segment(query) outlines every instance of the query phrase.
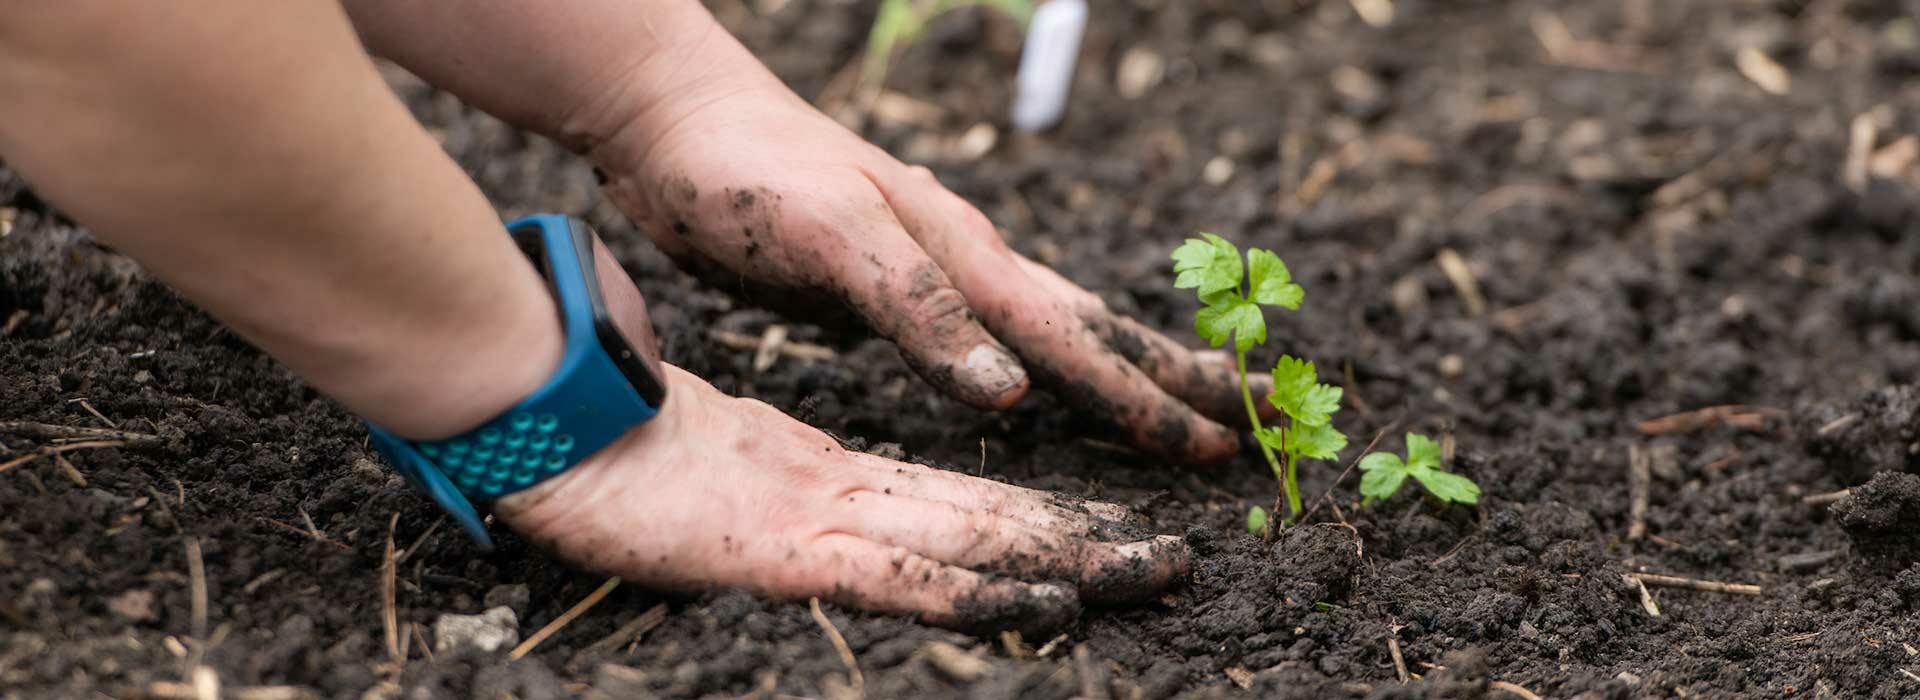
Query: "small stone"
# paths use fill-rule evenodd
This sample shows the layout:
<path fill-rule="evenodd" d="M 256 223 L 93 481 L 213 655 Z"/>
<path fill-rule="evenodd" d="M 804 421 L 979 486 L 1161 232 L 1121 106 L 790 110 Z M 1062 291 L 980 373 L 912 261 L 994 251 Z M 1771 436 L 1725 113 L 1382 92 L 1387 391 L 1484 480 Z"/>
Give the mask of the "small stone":
<path fill-rule="evenodd" d="M 1235 168 L 1233 161 L 1225 156 L 1216 156 L 1205 164 L 1202 175 L 1205 182 L 1210 185 L 1217 186 L 1224 184 L 1232 178 Z"/>
<path fill-rule="evenodd" d="M 1816 570 L 1841 556 L 1843 550 L 1833 549 L 1780 556 L 1777 561 L 1780 571 L 1787 573 L 1803 572 Z"/>
<path fill-rule="evenodd" d="M 385 482 L 389 475 L 385 469 L 370 459 L 357 459 L 352 466 L 352 472 L 355 477 L 371 484 Z"/>
<path fill-rule="evenodd" d="M 866 449 L 864 453 L 895 461 L 903 461 L 907 459 L 907 455 L 902 445 L 895 442 L 885 442 L 876 444 Z"/>
<path fill-rule="evenodd" d="M 1404 317 L 1413 317 L 1418 315 L 1427 304 L 1428 296 L 1424 282 L 1416 275 L 1407 275 L 1396 281 L 1391 287 L 1390 298 L 1397 312 Z"/>
<path fill-rule="evenodd" d="M 525 615 L 530 602 L 530 594 L 528 585 L 522 584 L 506 584 L 494 586 L 484 596 L 484 606 L 488 609 L 503 607 L 511 608 L 517 615 Z"/>
<path fill-rule="evenodd" d="M 465 647 L 470 647 L 486 653 L 495 652 L 519 643 L 518 620 L 514 611 L 507 607 L 494 607 L 479 615 L 442 614 L 433 625 L 436 652 L 444 652 Z"/>
<path fill-rule="evenodd" d="M 969 161 L 978 159 L 991 152 L 998 141 L 997 129 L 989 122 L 980 122 L 971 127 L 959 137 L 954 146 L 954 154 L 960 159 Z"/>
<path fill-rule="evenodd" d="M 1116 90 L 1122 98 L 1131 100 L 1143 97 L 1162 81 L 1165 70 L 1165 60 L 1157 53 L 1146 48 L 1134 47 L 1123 54 L 1116 71 Z"/>
<path fill-rule="evenodd" d="M 1460 376 L 1464 370 L 1464 360 L 1459 354 L 1447 354 L 1440 358 L 1438 365 L 1438 371 L 1443 377 L 1450 378 L 1454 378 Z"/>
<path fill-rule="evenodd" d="M 154 592 L 147 590 L 131 590 L 109 599 L 107 607 L 117 617 L 132 622 L 140 622 L 155 619 L 153 608 L 155 597 Z"/>

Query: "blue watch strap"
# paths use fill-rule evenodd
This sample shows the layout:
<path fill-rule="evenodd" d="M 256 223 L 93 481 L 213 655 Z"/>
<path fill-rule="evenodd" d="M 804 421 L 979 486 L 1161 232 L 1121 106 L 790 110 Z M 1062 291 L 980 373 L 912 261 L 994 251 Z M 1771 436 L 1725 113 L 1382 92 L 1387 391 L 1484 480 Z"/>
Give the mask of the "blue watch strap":
<path fill-rule="evenodd" d="M 629 429 L 656 416 L 659 407 L 649 404 L 617 365 L 596 333 L 594 292 L 590 291 L 591 249 L 577 245 L 568 217 L 541 214 L 511 223 L 509 231 L 538 226 L 546 258 L 545 265 L 560 310 L 566 340 L 562 360 L 549 381 L 501 415 L 466 433 L 443 440 L 412 442 L 368 423 L 373 445 L 405 478 L 425 492 L 482 547 L 492 544 L 473 502 L 485 502 L 529 487 L 568 469 L 623 436 Z"/>

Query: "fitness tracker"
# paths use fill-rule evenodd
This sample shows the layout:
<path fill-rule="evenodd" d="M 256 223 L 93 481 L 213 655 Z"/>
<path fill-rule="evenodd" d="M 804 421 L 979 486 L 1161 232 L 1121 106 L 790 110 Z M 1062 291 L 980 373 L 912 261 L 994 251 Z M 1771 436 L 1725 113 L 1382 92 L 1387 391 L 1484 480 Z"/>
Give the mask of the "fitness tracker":
<path fill-rule="evenodd" d="M 547 281 L 563 320 L 564 352 L 558 368 L 544 385 L 506 411 L 465 434 L 434 441 L 409 441 L 368 422 L 373 445 L 406 480 L 427 493 L 481 547 L 491 549 L 491 541 L 475 506 L 524 489 L 567 470 L 657 414 L 667 395 L 659 370 L 637 345 L 636 339 L 652 337 L 649 331 L 621 327 L 628 320 L 610 315 L 596 265 L 594 232 L 581 221 L 550 213 L 517 220 L 506 226 L 509 234 Z"/>

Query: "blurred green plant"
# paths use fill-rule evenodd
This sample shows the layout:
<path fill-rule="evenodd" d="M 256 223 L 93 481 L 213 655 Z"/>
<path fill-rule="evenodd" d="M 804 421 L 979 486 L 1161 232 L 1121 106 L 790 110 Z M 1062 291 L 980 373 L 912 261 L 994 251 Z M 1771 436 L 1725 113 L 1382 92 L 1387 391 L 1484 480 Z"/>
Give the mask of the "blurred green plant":
<path fill-rule="evenodd" d="M 944 13 L 968 7 L 979 6 L 996 9 L 1013 18 L 1024 32 L 1034 12 L 1036 0 L 880 0 L 879 8 L 869 35 L 862 71 L 862 84 L 875 87 L 885 79 L 895 52 L 912 44 L 924 30 L 927 23 Z"/>

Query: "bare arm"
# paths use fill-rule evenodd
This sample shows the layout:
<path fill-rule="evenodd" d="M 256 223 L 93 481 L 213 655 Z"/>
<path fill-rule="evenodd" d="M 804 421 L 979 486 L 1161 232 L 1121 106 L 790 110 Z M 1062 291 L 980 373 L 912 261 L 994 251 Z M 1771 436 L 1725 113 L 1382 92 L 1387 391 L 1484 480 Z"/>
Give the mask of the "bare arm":
<path fill-rule="evenodd" d="M 12 96 L 0 126 L 0 152 L 42 192 L 116 246 L 354 411 L 406 434 L 423 438 L 455 433 L 498 412 L 539 385 L 560 356 L 557 318 L 542 283 L 503 234 L 490 204 L 406 111 L 377 75 L 340 8 L 328 3 L 201 2 L 189 13 L 167 4 L 82 2 L 53 3 L 0 19 L 0 93 Z"/>
<path fill-rule="evenodd" d="M 695 0 L 582 0 L 560 3 L 526 2 L 450 3 L 431 0 L 346 0 L 345 6 L 370 50 L 399 63 L 431 83 L 508 122 L 560 141 L 571 149 L 597 160 L 607 157 L 598 148 L 631 135 L 626 130 L 670 120 L 650 112 L 670 108 L 669 103 L 747 79 L 779 85 L 777 80 Z"/>

